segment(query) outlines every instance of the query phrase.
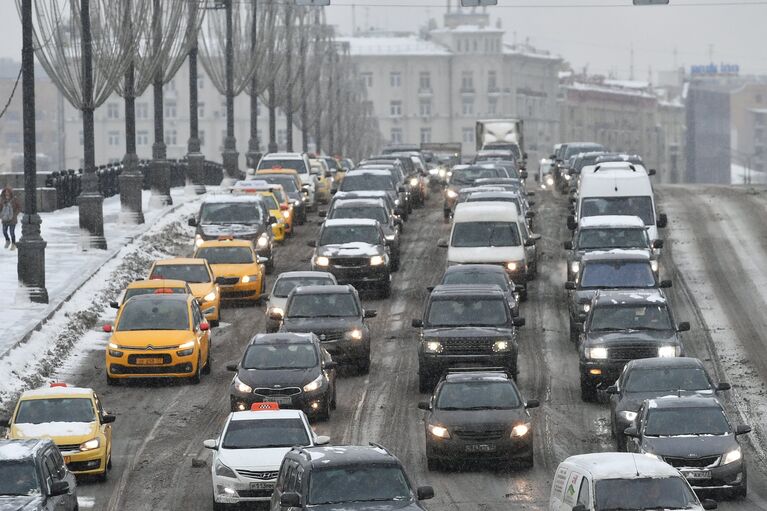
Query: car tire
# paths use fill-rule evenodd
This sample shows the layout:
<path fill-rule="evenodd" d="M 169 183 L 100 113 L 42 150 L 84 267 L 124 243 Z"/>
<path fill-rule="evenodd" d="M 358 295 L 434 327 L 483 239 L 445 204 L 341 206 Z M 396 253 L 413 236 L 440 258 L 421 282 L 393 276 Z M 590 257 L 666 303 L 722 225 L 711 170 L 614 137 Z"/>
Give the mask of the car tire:
<path fill-rule="evenodd" d="M 201 373 L 207 375 L 211 373 L 211 347 L 209 342 L 208 354 L 207 352 L 207 354 L 205 366 L 202 368 Z"/>
<path fill-rule="evenodd" d="M 334 386 L 331 404 L 331 409 L 336 411 L 337 407 L 337 389 L 334 383 Z"/>
<path fill-rule="evenodd" d="M 108 386 L 114 386 L 119 384 L 120 383 L 118 379 L 111 377 L 108 374 L 106 377 L 106 381 Z"/>
<path fill-rule="evenodd" d="M 732 498 L 739 500 L 746 498 L 748 492 L 747 477 L 747 472 L 745 464 L 743 470 L 743 476 L 741 485 L 737 489 L 733 490 L 731 494 Z"/>
<path fill-rule="evenodd" d="M 97 474 L 95 477 L 96 481 L 103 484 L 107 482 L 108 480 L 108 472 L 110 471 L 106 467 L 102 474 Z"/>
<path fill-rule="evenodd" d="M 197 369 L 197 370 L 194 375 L 190 377 L 190 383 L 194 385 L 198 385 L 201 381 L 201 377 L 202 371 L 201 363 L 202 361 L 200 356 L 198 352 Z"/>
<path fill-rule="evenodd" d="M 624 434 L 616 434 L 615 437 L 616 451 L 619 452 L 627 452 L 627 443 L 626 438 Z"/>
<path fill-rule="evenodd" d="M 512 466 L 518 467 L 524 469 L 530 469 L 534 467 L 534 454 L 532 448 L 526 456 L 512 460 Z"/>
<path fill-rule="evenodd" d="M 361 375 L 368 374 L 370 369 L 370 358 L 368 354 L 369 357 L 358 360 L 356 364 L 357 372 Z"/>
<path fill-rule="evenodd" d="M 214 511 L 225 511 L 227 510 L 227 506 L 225 504 L 219 503 L 214 500 L 213 501 L 213 506 L 212 506 Z"/>
<path fill-rule="evenodd" d="M 597 390 L 595 386 L 585 378 L 581 377 L 580 381 L 581 393 L 581 397 L 582 401 L 587 402 L 597 402 Z"/>
<path fill-rule="evenodd" d="M 265 270 L 267 275 L 271 275 L 273 273 L 274 269 L 274 261 L 272 256 L 265 264 Z"/>
<path fill-rule="evenodd" d="M 432 390 L 432 378 L 427 375 L 423 374 L 419 372 L 419 393 L 430 393 Z"/>
<path fill-rule="evenodd" d="M 394 258 L 392 259 L 391 270 L 392 271 L 394 272 L 399 271 L 400 267 L 400 259 L 399 254 Z"/>
<path fill-rule="evenodd" d="M 317 415 L 317 420 L 320 421 L 325 422 L 330 420 L 331 411 L 332 405 L 330 396 L 327 396 L 323 404 L 323 408 Z"/>

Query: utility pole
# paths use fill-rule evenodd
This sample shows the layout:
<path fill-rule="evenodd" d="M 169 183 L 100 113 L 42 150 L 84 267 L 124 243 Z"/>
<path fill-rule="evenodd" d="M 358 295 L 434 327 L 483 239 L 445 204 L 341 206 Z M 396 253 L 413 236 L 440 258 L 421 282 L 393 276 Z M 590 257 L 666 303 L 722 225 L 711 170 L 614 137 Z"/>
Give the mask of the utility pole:
<path fill-rule="evenodd" d="M 286 90 L 285 112 L 286 118 L 286 149 L 289 153 L 293 151 L 293 85 L 294 75 L 292 67 L 293 37 L 293 15 L 292 2 L 287 2 L 285 8 L 286 48 L 286 59 L 285 63 L 287 80 L 285 84 Z"/>
<path fill-rule="evenodd" d="M 260 156 L 258 134 L 258 74 L 259 70 L 256 69 L 251 79 L 250 112 L 250 137 L 248 143 L 248 150 L 246 153 L 246 165 L 250 168 L 256 168 Z M 258 35 L 257 28 L 257 6 L 258 0 L 252 0 L 253 4 L 253 22 L 251 28 L 251 43 L 253 48 L 256 48 Z"/>

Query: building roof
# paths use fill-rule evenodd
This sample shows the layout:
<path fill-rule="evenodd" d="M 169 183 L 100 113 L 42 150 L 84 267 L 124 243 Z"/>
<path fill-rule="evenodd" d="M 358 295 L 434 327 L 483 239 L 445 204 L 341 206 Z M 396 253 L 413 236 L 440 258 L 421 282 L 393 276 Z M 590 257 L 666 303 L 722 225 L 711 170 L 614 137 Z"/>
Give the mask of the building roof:
<path fill-rule="evenodd" d="M 657 100 L 656 96 L 642 90 L 616 87 L 605 85 L 575 82 L 571 84 L 562 86 L 563 89 L 582 92 L 594 92 L 622 96 L 629 96 Z"/>
<path fill-rule="evenodd" d="M 553 55 L 546 51 L 538 50 L 529 45 L 523 45 L 507 44 L 505 43 L 502 48 L 503 54 L 506 55 L 519 56 L 532 59 L 537 59 L 555 61 L 562 61 L 561 57 Z"/>
<path fill-rule="evenodd" d="M 422 39 L 414 35 L 406 36 L 369 36 L 343 37 L 337 38 L 337 41 L 349 43 L 351 56 L 371 55 L 386 56 L 384 55 L 399 56 L 403 55 L 418 56 L 446 56 L 451 54 L 449 49 L 436 43 Z"/>

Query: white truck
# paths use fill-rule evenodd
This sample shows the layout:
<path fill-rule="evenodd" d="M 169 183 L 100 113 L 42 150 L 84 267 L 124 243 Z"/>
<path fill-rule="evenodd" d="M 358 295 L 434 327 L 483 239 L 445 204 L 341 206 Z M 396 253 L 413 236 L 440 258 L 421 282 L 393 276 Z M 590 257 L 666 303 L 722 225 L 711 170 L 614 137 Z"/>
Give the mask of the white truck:
<path fill-rule="evenodd" d="M 527 157 L 524 146 L 524 139 L 523 120 L 514 118 L 507 118 L 505 119 L 490 119 L 478 120 L 476 123 L 476 134 L 475 141 L 477 150 L 490 150 L 494 149 L 503 150 L 511 150 L 515 155 L 518 161 L 523 165 Z"/>

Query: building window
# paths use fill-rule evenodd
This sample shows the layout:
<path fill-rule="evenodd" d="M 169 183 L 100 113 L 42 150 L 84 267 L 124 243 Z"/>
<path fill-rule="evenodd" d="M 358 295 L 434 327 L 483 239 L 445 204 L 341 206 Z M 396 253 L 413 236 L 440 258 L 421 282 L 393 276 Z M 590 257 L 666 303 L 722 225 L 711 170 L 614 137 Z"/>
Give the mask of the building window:
<path fill-rule="evenodd" d="M 149 145 L 149 135 L 148 131 L 144 130 L 140 130 L 136 132 L 136 144 L 139 146 L 144 146 Z"/>
<path fill-rule="evenodd" d="M 110 119 L 119 119 L 119 107 L 118 103 L 108 103 L 107 106 L 107 118 Z"/>
<path fill-rule="evenodd" d="M 166 131 L 165 138 L 165 144 L 169 146 L 173 146 L 177 145 L 177 130 L 173 129 L 170 129 Z"/>
<path fill-rule="evenodd" d="M 363 72 L 365 73 L 361 73 L 361 77 L 364 84 L 369 88 L 373 86 L 373 73 L 371 72 Z"/>
<path fill-rule="evenodd" d="M 493 97 L 489 97 L 491 98 L 488 98 L 488 114 L 489 114 L 493 115 L 497 113 L 497 98 Z"/>
<path fill-rule="evenodd" d="M 492 70 L 488 71 L 488 91 L 492 92 L 498 90 L 497 79 L 497 74 L 495 70 Z"/>
<path fill-rule="evenodd" d="M 401 117 L 402 115 L 402 102 L 400 101 L 391 101 L 390 104 L 390 116 L 393 117 Z"/>
<path fill-rule="evenodd" d="M 201 147 L 205 145 L 205 131 L 203 130 L 198 130 L 198 136 L 199 142 Z"/>
<path fill-rule="evenodd" d="M 198 91 L 204 89 L 204 75 L 200 74 L 199 73 L 197 80 Z"/>
<path fill-rule="evenodd" d="M 431 142 L 431 128 L 427 127 L 420 129 L 420 141 L 422 144 Z"/>
<path fill-rule="evenodd" d="M 119 131 L 109 131 L 108 134 L 108 145 L 113 146 L 119 146 L 120 144 L 120 135 Z"/>
<path fill-rule="evenodd" d="M 473 51 L 476 52 L 477 52 L 478 48 L 478 43 L 477 39 L 473 39 Z"/>
<path fill-rule="evenodd" d="M 431 91 L 431 86 L 430 73 L 428 72 L 420 72 L 419 77 L 419 90 L 424 91 Z"/>
<path fill-rule="evenodd" d="M 390 143 L 394 144 L 398 144 L 402 143 L 402 129 L 400 128 L 392 128 L 391 130 Z"/>
<path fill-rule="evenodd" d="M 83 146 L 84 144 L 84 137 L 83 132 L 81 129 L 79 132 L 79 145 Z"/>
<path fill-rule="evenodd" d="M 462 131 L 462 141 L 465 143 L 474 143 L 475 139 L 474 140 L 475 135 L 474 130 L 473 128 L 463 128 Z"/>
<path fill-rule="evenodd" d="M 463 71 L 461 77 L 462 75 L 461 90 L 463 92 L 473 92 L 474 90 L 473 77 L 473 73 L 470 71 Z"/>
<path fill-rule="evenodd" d="M 149 119 L 148 104 L 143 102 L 142 102 L 140 103 L 136 103 L 135 107 L 136 111 L 136 119 Z"/>
<path fill-rule="evenodd" d="M 287 142 L 287 133 L 286 129 L 279 129 L 277 133 L 277 141 L 278 145 L 285 145 Z"/>
<path fill-rule="evenodd" d="M 462 103 L 462 113 L 467 116 L 469 115 L 473 115 L 474 113 L 474 102 L 472 98 L 463 98 Z"/>
<path fill-rule="evenodd" d="M 401 73 L 399 72 L 391 72 L 390 75 L 390 86 L 395 88 L 399 88 L 401 85 Z"/>
<path fill-rule="evenodd" d="M 174 119 L 177 115 L 177 106 L 175 101 L 166 100 L 164 107 L 165 111 L 165 118 Z"/>
<path fill-rule="evenodd" d="M 198 102 L 198 118 L 204 118 L 205 114 L 205 103 L 203 102 Z"/>
<path fill-rule="evenodd" d="M 431 100 L 426 99 L 422 99 L 419 103 L 419 112 L 421 117 L 427 117 L 431 116 L 431 111 L 432 111 L 431 107 L 432 105 Z"/>

